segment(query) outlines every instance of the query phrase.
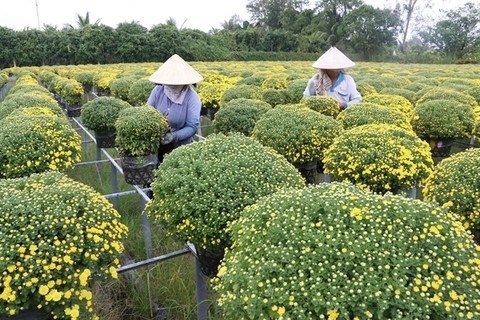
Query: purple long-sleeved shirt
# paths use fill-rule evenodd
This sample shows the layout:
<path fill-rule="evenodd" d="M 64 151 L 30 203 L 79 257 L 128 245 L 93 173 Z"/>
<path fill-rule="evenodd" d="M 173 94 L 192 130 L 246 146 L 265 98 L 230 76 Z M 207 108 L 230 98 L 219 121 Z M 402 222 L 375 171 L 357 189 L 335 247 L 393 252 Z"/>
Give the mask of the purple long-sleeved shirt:
<path fill-rule="evenodd" d="M 178 104 L 171 101 L 165 94 L 163 85 L 156 85 L 147 101 L 147 105 L 152 106 L 168 118 L 168 120 L 171 130 L 175 137 L 173 143 L 175 147 L 192 142 L 193 142 L 193 137 L 197 131 L 200 119 L 201 101 L 198 95 L 191 86 L 188 86 L 186 94 L 182 104 Z"/>

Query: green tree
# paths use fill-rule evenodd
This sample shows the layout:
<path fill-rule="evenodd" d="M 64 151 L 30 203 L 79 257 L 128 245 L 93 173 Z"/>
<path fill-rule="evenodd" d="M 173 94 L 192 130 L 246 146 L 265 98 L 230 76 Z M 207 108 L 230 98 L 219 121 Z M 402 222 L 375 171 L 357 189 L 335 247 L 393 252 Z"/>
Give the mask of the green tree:
<path fill-rule="evenodd" d="M 77 13 L 77 25 L 80 29 L 86 26 L 91 25 L 90 20 L 90 13 L 88 12 L 86 12 L 85 17 L 84 17 Z M 101 19 L 97 19 L 93 24 L 93 25 L 97 25 L 100 24 Z M 71 28 L 75 28 L 70 24 L 66 24 L 66 27 Z"/>
<path fill-rule="evenodd" d="M 254 24 L 262 26 L 271 29 L 277 29 L 283 27 L 282 18 L 286 12 L 291 10 L 298 11 L 302 11 L 309 4 L 309 0 L 249 0 L 246 9 L 250 14 Z"/>
<path fill-rule="evenodd" d="M 165 61 L 171 56 L 179 51 L 181 43 L 181 39 L 180 32 L 175 25 L 169 24 L 160 24 L 153 27 L 150 32 L 152 39 L 152 46 L 150 49 L 150 61 Z"/>
<path fill-rule="evenodd" d="M 332 46 L 337 44 L 337 42 L 341 41 L 341 36 L 338 29 L 344 18 L 349 12 L 357 8 L 363 4 L 363 0 L 320 0 L 316 2 L 316 8 L 319 12 L 320 21 L 318 27 L 318 29 L 328 33 L 329 35 L 329 41 Z"/>
<path fill-rule="evenodd" d="M 99 25 L 95 24 L 93 25 L 87 25 L 79 30 L 80 36 L 78 50 L 76 54 L 78 61 L 83 64 L 95 63 L 106 64 L 114 62 L 115 53 L 117 49 L 115 36 L 113 28 L 102 24 Z"/>
<path fill-rule="evenodd" d="M 370 5 L 363 5 L 358 8 L 353 10 L 345 16 L 339 28 L 339 35 L 346 39 L 351 47 L 357 52 L 362 53 L 364 57 L 370 59 L 380 54 L 386 46 L 396 45 L 396 38 L 400 25 L 400 20 L 397 14 L 388 9 L 377 9 Z"/>
<path fill-rule="evenodd" d="M 114 32 L 118 44 L 116 50 L 116 58 L 118 62 L 143 62 L 148 61 L 148 52 L 151 45 L 151 38 L 147 28 L 134 21 L 129 23 L 125 22 L 118 25 Z"/>
<path fill-rule="evenodd" d="M 427 31 L 422 32 L 420 35 L 423 40 L 433 48 L 443 51 L 447 54 L 459 59 L 463 59 L 467 55 L 480 48 L 480 6 L 470 2 L 455 10 L 451 10 L 446 13 L 446 19 L 437 22 L 434 27 L 430 27 Z"/>
<path fill-rule="evenodd" d="M 12 66 L 16 65 L 15 56 L 15 49 L 19 46 L 17 45 L 18 39 L 17 34 L 14 30 L 4 27 L 0 27 L 0 44 L 1 42 L 0 51 L 0 70 L 6 67 Z"/>
<path fill-rule="evenodd" d="M 37 66 L 41 64 L 45 57 L 44 56 L 45 49 L 48 44 L 45 40 L 44 33 L 36 29 L 25 29 L 16 33 L 17 42 L 14 51 L 14 57 L 18 66 Z"/>

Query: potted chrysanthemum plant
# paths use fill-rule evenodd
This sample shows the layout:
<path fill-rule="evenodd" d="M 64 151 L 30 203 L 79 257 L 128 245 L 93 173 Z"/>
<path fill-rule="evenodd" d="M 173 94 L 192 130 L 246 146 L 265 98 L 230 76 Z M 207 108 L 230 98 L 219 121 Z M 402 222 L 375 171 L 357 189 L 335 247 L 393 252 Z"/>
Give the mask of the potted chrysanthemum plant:
<path fill-rule="evenodd" d="M 158 162 L 157 154 L 161 139 L 169 131 L 169 125 L 167 119 L 161 113 L 151 106 L 145 105 L 137 107 L 125 108 L 119 112 L 118 117 L 115 123 L 116 134 L 116 143 L 119 149 L 121 158 L 121 163 L 125 180 L 127 183 L 135 185 L 143 185 L 151 183 L 154 176 L 154 170 L 156 169 Z"/>
<path fill-rule="evenodd" d="M 392 192 L 397 193 L 410 190 L 425 180 L 432 171 L 434 163 L 430 153 L 429 144 L 417 137 L 414 132 L 406 130 L 391 124 L 368 124 L 346 130 L 334 140 L 330 147 L 324 151 L 324 164 L 325 172 L 334 176 L 338 179 L 353 183 L 362 188 L 379 193 Z"/>
<path fill-rule="evenodd" d="M 283 106 L 278 106 L 262 115 L 256 123 L 252 132 L 252 136 L 264 145 L 272 148 L 285 157 L 288 161 L 296 166 L 310 184 L 317 183 L 319 179 L 316 173 L 323 170 L 323 152 L 343 130 L 341 124 L 332 117 L 327 116 L 300 105 L 287 105 Z"/>
<path fill-rule="evenodd" d="M 178 147 L 166 156 L 156 172 L 155 178 L 151 185 L 154 197 L 146 206 L 145 213 L 178 240 L 188 241 L 195 244 L 204 274 L 211 277 L 217 273 L 217 267 L 223 256 L 224 250 L 231 244 L 230 237 L 229 224 L 238 218 L 244 207 L 254 204 L 257 199 L 283 188 L 301 188 L 305 186 L 304 180 L 294 166 L 287 162 L 285 158 L 273 150 L 262 145 L 258 141 L 238 133 L 226 134 L 213 134 L 198 142 Z"/>
<path fill-rule="evenodd" d="M 115 147 L 115 142 L 116 132 L 115 123 L 121 110 L 132 106 L 127 102 L 115 97 L 102 96 L 87 102 L 82 106 L 81 113 L 81 121 L 83 125 L 94 132 L 96 139 L 97 146 L 101 148 Z"/>
<path fill-rule="evenodd" d="M 15 179 L 0 179 L 0 265 L 0 320 L 89 319 L 98 319 L 93 310 L 94 296 L 92 285 L 97 282 L 116 278 L 120 255 L 124 249 L 122 244 L 128 232 L 127 227 L 120 222 L 121 217 L 109 201 L 90 187 L 71 179 L 59 172 L 48 172 Z"/>
<path fill-rule="evenodd" d="M 333 182 L 303 189 L 282 191 L 260 199 L 253 205 L 245 208 L 238 219 L 231 224 L 232 246 L 226 253 L 213 284 L 219 314 L 225 319 L 443 319 L 480 319 L 479 301 L 480 293 L 478 282 L 480 275 L 478 247 L 471 241 L 471 236 L 446 209 L 434 204 L 392 195 L 381 196 L 360 190 L 348 184 Z"/>

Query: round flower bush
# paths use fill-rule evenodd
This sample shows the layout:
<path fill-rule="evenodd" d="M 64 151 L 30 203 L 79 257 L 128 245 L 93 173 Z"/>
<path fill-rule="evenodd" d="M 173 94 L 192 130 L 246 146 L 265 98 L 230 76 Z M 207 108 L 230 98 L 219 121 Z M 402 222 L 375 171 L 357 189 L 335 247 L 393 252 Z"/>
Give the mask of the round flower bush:
<path fill-rule="evenodd" d="M 127 76 L 123 76 L 119 78 L 112 80 L 110 84 L 110 88 L 111 94 L 112 96 L 122 100 L 127 101 L 128 99 L 129 92 L 130 88 L 134 82 L 139 79 L 131 75 Z M 146 104 L 146 100 L 145 99 L 142 104 Z"/>
<path fill-rule="evenodd" d="M 433 88 L 427 92 L 416 101 L 417 105 L 430 100 L 450 100 L 457 101 L 461 103 L 470 105 L 471 107 L 475 107 L 478 105 L 476 101 L 473 97 L 468 94 L 453 90 L 444 88 Z"/>
<path fill-rule="evenodd" d="M 411 122 L 413 129 L 418 136 L 425 139 L 433 139 L 442 138 L 446 139 L 467 138 L 471 136 L 475 122 L 475 116 L 472 107 L 468 104 L 463 103 L 452 100 L 428 100 L 417 105 L 412 112 L 411 118 Z"/>
<path fill-rule="evenodd" d="M 115 123 L 121 110 L 131 107 L 129 103 L 119 98 L 102 96 L 89 101 L 82 105 L 81 114 L 81 120 L 83 125 L 88 128 L 97 132 L 115 130 Z"/>
<path fill-rule="evenodd" d="M 308 96 L 301 99 L 299 103 L 313 110 L 325 115 L 336 117 L 340 111 L 339 104 L 337 100 L 331 97 L 325 96 Z"/>
<path fill-rule="evenodd" d="M 152 106 L 144 105 L 145 106 L 134 107 L 122 109 L 119 113 L 115 124 L 115 128 L 117 132 L 116 141 L 121 152 L 126 155 L 135 156 L 139 156 L 153 153 L 157 153 L 160 143 L 161 138 L 169 131 L 169 125 L 167 119 Z"/>
<path fill-rule="evenodd" d="M 275 108 L 262 115 L 256 123 L 252 132 L 252 136 L 264 145 L 272 148 L 285 157 L 291 164 L 298 164 L 316 161 L 321 161 L 323 157 L 323 150 L 330 146 L 336 136 L 340 134 L 343 129 L 340 123 L 331 117 L 319 113 L 308 108 L 295 106 Z"/>
<path fill-rule="evenodd" d="M 95 319 L 92 308 L 93 300 L 91 286 L 93 282 L 117 277 L 116 269 L 119 265 L 119 257 L 123 249 L 122 241 L 126 237 L 127 229 L 120 221 L 120 215 L 115 210 L 110 202 L 91 188 L 73 180 L 58 172 L 35 174 L 25 178 L 0 180 L 0 260 L 0 316 L 13 316 L 25 310 L 40 309 L 49 313 L 57 319 Z"/>
<path fill-rule="evenodd" d="M 424 200 L 429 201 L 433 201 L 445 206 L 449 207 L 451 211 L 458 214 L 465 228 L 470 229 L 476 236 L 478 244 L 480 237 L 480 170 L 480 149 L 470 149 L 454 154 L 448 158 L 444 159 L 436 165 L 434 172 L 427 178 L 423 192 Z"/>
<path fill-rule="evenodd" d="M 23 93 L 19 92 L 15 94 L 8 94 L 4 101 L 0 103 L 0 120 L 3 119 L 13 112 L 14 110 L 24 108 L 39 107 L 50 108 L 53 112 L 59 116 L 65 116 L 60 106 L 58 105 L 57 101 L 50 96 L 47 96 L 40 92 L 36 92 Z"/>
<path fill-rule="evenodd" d="M 373 319 L 479 319 L 480 290 L 477 282 L 480 275 L 478 251 L 470 240 L 471 234 L 462 227 L 454 217 L 443 208 L 433 204 L 392 195 L 384 196 L 363 192 L 347 184 L 331 183 L 302 189 L 281 191 L 259 200 L 255 205 L 246 208 L 239 219 L 231 225 L 233 243 L 231 249 L 227 250 L 214 285 L 220 312 L 225 319 L 349 319 L 362 320 Z"/>
<path fill-rule="evenodd" d="M 34 116 L 26 114 L 17 113 L 6 118 L 0 121 L 0 178 L 15 178 L 27 176 L 33 173 L 39 173 L 47 171 L 62 171 L 72 167 L 81 160 L 81 137 L 72 127 L 65 117 L 60 117 L 39 112 L 39 114 Z"/>
<path fill-rule="evenodd" d="M 333 175 L 344 181 L 352 182 L 361 188 L 378 193 L 384 193 L 388 191 L 399 192 L 411 189 L 416 183 L 420 183 L 426 179 L 431 172 L 434 164 L 432 158 L 429 144 L 421 139 L 412 132 L 390 124 L 369 124 L 347 130 L 333 141 L 332 145 L 325 150 L 323 162 L 325 173 Z"/>
<path fill-rule="evenodd" d="M 407 116 L 403 112 L 383 106 L 375 104 L 362 102 L 351 106 L 346 109 L 341 111 L 337 117 L 337 119 L 342 125 L 344 129 L 349 129 L 367 124 L 391 124 L 407 130 L 412 130 L 412 127 Z"/>
<path fill-rule="evenodd" d="M 133 82 L 130 87 L 128 93 L 128 102 L 134 106 L 141 106 L 146 104 L 150 94 L 155 85 L 150 81 L 146 78 L 142 78 Z"/>
<path fill-rule="evenodd" d="M 388 107 L 395 110 L 398 110 L 408 115 L 410 114 L 413 108 L 413 104 L 406 98 L 402 96 L 398 95 L 382 94 L 371 94 L 364 96 L 362 101 L 365 102 L 376 104 Z"/>
<path fill-rule="evenodd" d="M 164 160 L 157 170 L 152 186 L 154 199 L 147 204 L 145 211 L 172 235 L 182 240 L 191 242 L 203 248 L 211 250 L 222 250 L 230 245 L 230 235 L 227 229 L 229 223 L 237 219 L 244 207 L 252 204 L 261 197 L 275 192 L 284 187 L 303 187 L 305 183 L 299 172 L 280 155 L 251 138 L 237 133 L 228 135 L 220 134 L 213 134 L 200 141 L 174 149 L 171 153 L 165 156 Z"/>
<path fill-rule="evenodd" d="M 261 99 L 262 95 L 262 92 L 260 87 L 252 85 L 237 85 L 231 86 L 226 88 L 222 93 L 219 103 L 220 107 L 224 105 L 231 100 L 240 98 L 253 99 Z M 199 91 L 200 93 L 200 88 Z M 211 106 L 214 107 L 216 106 Z"/>
<path fill-rule="evenodd" d="M 240 98 L 231 100 L 222 107 L 215 115 L 215 117 L 212 123 L 213 129 L 215 133 L 222 133 L 226 134 L 232 132 L 239 132 L 247 136 L 250 136 L 256 122 L 262 114 L 273 108 L 267 103 L 260 100 Z"/>

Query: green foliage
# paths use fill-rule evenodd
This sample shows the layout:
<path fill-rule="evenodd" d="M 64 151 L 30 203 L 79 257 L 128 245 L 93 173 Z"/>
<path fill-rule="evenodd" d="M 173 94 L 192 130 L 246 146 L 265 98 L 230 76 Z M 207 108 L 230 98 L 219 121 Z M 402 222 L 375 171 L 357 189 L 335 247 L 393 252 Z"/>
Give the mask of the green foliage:
<path fill-rule="evenodd" d="M 251 99 L 257 99 L 255 100 L 261 99 L 261 90 L 259 87 L 252 85 L 236 85 L 232 87 L 225 90 L 222 94 L 220 104 L 223 105 L 230 101 L 234 99 L 242 98 Z"/>
<path fill-rule="evenodd" d="M 379 92 L 380 94 L 395 95 L 401 96 L 404 97 L 409 100 L 412 104 L 415 103 L 415 92 L 411 90 L 402 88 L 397 88 L 399 87 L 391 86 L 393 87 L 388 87 L 383 89 Z"/>
<path fill-rule="evenodd" d="M 456 101 L 461 103 L 471 105 L 469 106 L 474 107 L 478 105 L 475 99 L 471 96 L 465 93 L 462 93 L 454 90 L 443 88 L 435 88 L 430 90 L 417 100 L 416 104 L 418 105 L 424 102 L 431 100 L 449 100 Z"/>
<path fill-rule="evenodd" d="M 381 105 L 392 109 L 400 111 L 407 115 L 409 115 L 413 108 L 413 104 L 406 98 L 402 96 L 398 95 L 382 94 L 371 94 L 363 97 L 363 102 Z"/>
<path fill-rule="evenodd" d="M 139 79 L 132 83 L 128 92 L 128 101 L 134 106 L 140 106 L 146 104 L 149 96 L 155 85 L 146 78 L 141 78 L 143 79 Z"/>
<path fill-rule="evenodd" d="M 480 166 L 480 149 L 468 149 L 468 150 L 454 154 L 449 157 L 442 160 L 436 167 L 434 173 L 427 178 L 423 192 L 425 201 L 432 201 L 449 208 L 450 211 L 460 216 L 460 220 L 465 228 L 475 233 L 478 241 L 480 226 L 480 172 L 478 169 Z"/>
<path fill-rule="evenodd" d="M 327 148 L 333 141 L 333 140 L 342 130 L 341 124 L 331 117 L 319 113 L 304 107 L 290 106 L 275 108 L 262 115 L 255 125 L 252 136 L 264 145 L 272 148 L 285 157 L 291 164 L 300 164 L 315 161 L 321 161 L 323 157 L 323 150 Z"/>
<path fill-rule="evenodd" d="M 0 157 L 0 178 L 14 178 L 27 176 L 33 173 L 41 173 L 47 171 L 62 171 L 73 166 L 76 163 L 80 161 L 81 141 L 81 137 L 71 126 L 66 118 L 56 116 L 40 114 L 36 116 L 10 116 L 0 121 L 0 150 L 2 150 Z"/>
<path fill-rule="evenodd" d="M 46 96 L 41 93 L 39 94 L 35 91 L 31 91 L 27 93 L 18 92 L 15 94 L 10 94 L 6 97 L 4 101 L 0 103 L 0 120 L 5 118 L 15 110 L 19 109 L 30 108 L 36 108 L 40 107 L 49 109 L 53 112 L 58 116 L 65 116 L 62 110 L 58 105 L 57 101 L 50 96 Z"/>
<path fill-rule="evenodd" d="M 331 97 L 325 96 L 310 96 L 301 98 L 300 104 L 320 113 L 329 116 L 336 117 L 340 111 L 339 104 L 337 100 Z"/>
<path fill-rule="evenodd" d="M 427 139 L 448 139 L 467 138 L 471 136 L 474 128 L 475 120 L 475 116 L 472 107 L 468 104 L 452 100 L 425 100 L 425 102 L 419 103 L 414 109 L 410 120 L 414 131 L 420 137 Z"/>
<path fill-rule="evenodd" d="M 120 222 L 120 216 L 109 201 L 89 187 L 73 180 L 57 172 L 41 173 L 26 178 L 10 179 L 0 179 L 1 214 L 0 219 L 0 281 L 0 316 L 11 316 L 23 310 L 35 309 L 40 305 L 42 309 L 61 319 L 67 318 L 78 319 L 78 314 L 84 318 L 95 319 L 91 309 L 92 301 L 92 284 L 97 281 L 117 278 L 116 268 L 120 265 L 118 258 L 123 250 L 122 242 L 128 231 L 125 225 Z"/>
<path fill-rule="evenodd" d="M 257 120 L 261 117 L 260 116 L 272 108 L 269 104 L 263 101 L 251 99 L 240 98 L 231 100 L 222 107 L 215 115 L 215 117 L 212 123 L 213 129 L 215 133 L 222 133 L 227 134 L 231 132 L 239 132 L 247 136 L 250 136 Z"/>
<path fill-rule="evenodd" d="M 373 319 L 440 319 L 457 318 L 458 313 L 473 319 L 480 316 L 477 306 L 480 293 L 476 280 L 480 275 L 478 264 L 479 255 L 470 233 L 460 226 L 455 218 L 436 205 L 395 196 L 380 196 L 361 191 L 347 184 L 329 183 L 310 188 L 282 191 L 263 198 L 243 211 L 241 218 L 232 224 L 232 249 L 227 251 L 214 285 L 220 312 L 225 319 Z"/>
<path fill-rule="evenodd" d="M 117 119 L 115 123 L 115 128 L 117 132 L 116 141 L 121 152 L 126 155 L 133 156 L 138 156 L 156 153 L 160 145 L 161 138 L 168 132 L 169 128 L 167 119 L 159 112 L 151 106 L 145 105 L 143 106 L 127 108 L 120 111 Z"/>
<path fill-rule="evenodd" d="M 76 80 L 82 84 L 84 86 L 93 86 L 94 82 L 94 80 L 95 72 L 91 71 L 82 71 L 75 74 L 75 80 Z"/>
<path fill-rule="evenodd" d="M 268 88 L 270 89 L 266 89 L 261 92 L 261 99 L 267 103 L 274 107 L 278 105 L 287 104 L 290 102 L 290 98 L 289 91 L 285 89 L 276 89 Z"/>
<path fill-rule="evenodd" d="M 166 156 L 156 172 L 156 177 L 152 184 L 154 199 L 148 203 L 145 212 L 162 226 L 170 234 L 183 241 L 189 241 L 203 248 L 218 248 L 222 250 L 230 245 L 229 224 L 239 218 L 241 212 L 246 206 L 254 204 L 261 197 L 275 192 L 283 188 L 300 188 L 304 186 L 303 179 L 295 167 L 291 165 L 281 156 L 252 139 L 238 133 L 229 135 L 214 134 L 201 141 L 179 147 Z"/>
<path fill-rule="evenodd" d="M 129 100 L 129 95 L 130 89 L 133 84 L 137 80 L 135 77 L 131 76 L 125 76 L 112 80 L 110 84 L 110 89 L 111 95 L 117 98 L 127 101 Z M 143 103 L 144 104 L 146 103 L 146 99 Z"/>
<path fill-rule="evenodd" d="M 326 174 L 331 174 L 338 178 L 355 184 L 361 188 L 382 194 L 388 191 L 396 192 L 409 190 L 417 183 L 424 181 L 432 171 L 433 163 L 430 151 L 430 146 L 412 132 L 390 124 L 367 124 L 347 130 L 335 139 L 331 145 L 324 153 L 324 170 Z"/>
<path fill-rule="evenodd" d="M 97 132 L 102 131 L 110 131 L 115 130 L 115 123 L 121 110 L 132 106 L 129 103 L 118 98 L 112 97 L 98 97 L 82 105 L 81 114 L 81 120 L 83 125 L 88 128 Z"/>
<path fill-rule="evenodd" d="M 303 98 L 303 93 L 305 90 L 307 83 L 309 79 L 296 79 L 289 82 L 286 89 L 290 98 L 290 102 L 293 103 L 299 103 L 302 98 Z"/>
<path fill-rule="evenodd" d="M 412 126 L 410 124 L 409 119 L 403 112 L 383 106 L 365 102 L 362 102 L 351 106 L 340 112 L 336 119 L 341 123 L 344 129 L 349 129 L 367 124 L 391 124 L 407 130 L 412 130 Z"/>

